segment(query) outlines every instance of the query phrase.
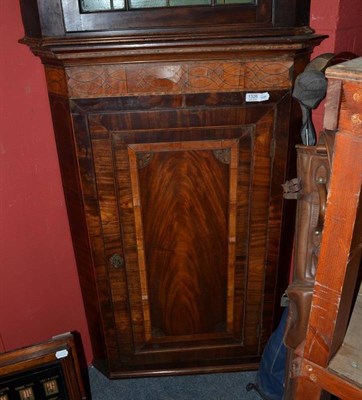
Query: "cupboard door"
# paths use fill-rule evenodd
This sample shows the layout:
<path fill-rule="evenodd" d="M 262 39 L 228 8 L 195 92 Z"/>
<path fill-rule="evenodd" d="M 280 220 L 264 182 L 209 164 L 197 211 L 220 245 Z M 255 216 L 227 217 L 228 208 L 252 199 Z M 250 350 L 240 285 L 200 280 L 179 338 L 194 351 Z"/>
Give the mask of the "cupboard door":
<path fill-rule="evenodd" d="M 191 361 L 245 359 L 255 363 L 260 353 L 264 306 L 266 269 L 265 261 L 268 257 L 269 224 L 271 196 L 271 172 L 274 161 L 273 151 L 276 102 L 268 105 L 162 109 L 118 111 L 114 113 L 97 112 L 88 115 L 88 120 L 105 256 L 109 271 L 109 282 L 120 361 L 134 367 L 151 368 L 153 364 L 178 365 Z M 269 299 L 275 289 L 269 281 Z M 269 330 L 268 322 L 264 329 Z"/>

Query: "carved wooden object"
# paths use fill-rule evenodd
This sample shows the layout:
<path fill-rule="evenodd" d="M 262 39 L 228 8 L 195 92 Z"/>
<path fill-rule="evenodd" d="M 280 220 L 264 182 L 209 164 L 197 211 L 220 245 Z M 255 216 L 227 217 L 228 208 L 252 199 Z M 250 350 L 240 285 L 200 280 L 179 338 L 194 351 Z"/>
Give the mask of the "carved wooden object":
<path fill-rule="evenodd" d="M 314 146 L 297 145 L 297 160 L 298 190 L 293 194 L 297 201 L 296 226 L 293 265 L 293 279 L 286 292 L 289 299 L 289 309 L 284 338 L 284 344 L 291 349 L 295 349 L 304 341 L 307 327 L 318 259 L 323 228 L 327 195 L 333 154 L 334 132 L 330 131 L 324 131 L 320 133 L 318 144 Z M 286 197 L 291 196 L 288 192 Z"/>
<path fill-rule="evenodd" d="M 335 146 L 331 178 L 325 218 L 324 230 L 317 270 L 307 333 L 305 342 L 297 351 L 299 357 L 294 362 L 292 377 L 294 381 L 293 389 L 288 398 L 293 399 L 319 399 L 322 389 L 347 400 L 362 398 L 362 387 L 345 376 L 344 371 L 332 371 L 329 367 L 329 363 L 343 342 L 349 319 L 354 292 L 359 289 L 360 281 L 358 274 L 361 262 L 362 222 L 361 194 L 362 172 L 362 129 L 360 92 L 362 88 L 362 57 L 327 69 L 327 76 L 332 90 L 338 87 L 342 93 L 326 104 L 332 105 L 326 109 L 325 128 L 338 128 L 335 141 Z M 336 119 L 328 114 L 338 109 L 338 126 L 336 126 Z M 358 363 L 351 368 L 359 368 Z"/>

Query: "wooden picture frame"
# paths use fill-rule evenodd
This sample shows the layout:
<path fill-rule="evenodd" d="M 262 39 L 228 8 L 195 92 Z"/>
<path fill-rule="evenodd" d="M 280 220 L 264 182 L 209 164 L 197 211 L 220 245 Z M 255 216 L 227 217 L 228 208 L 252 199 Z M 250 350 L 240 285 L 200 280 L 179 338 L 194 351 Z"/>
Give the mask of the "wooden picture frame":
<path fill-rule="evenodd" d="M 47 399 L 56 400 L 87 400 L 80 368 L 74 338 L 72 334 L 68 333 L 54 337 L 46 342 L 0 354 L 0 400 L 43 400 Z"/>

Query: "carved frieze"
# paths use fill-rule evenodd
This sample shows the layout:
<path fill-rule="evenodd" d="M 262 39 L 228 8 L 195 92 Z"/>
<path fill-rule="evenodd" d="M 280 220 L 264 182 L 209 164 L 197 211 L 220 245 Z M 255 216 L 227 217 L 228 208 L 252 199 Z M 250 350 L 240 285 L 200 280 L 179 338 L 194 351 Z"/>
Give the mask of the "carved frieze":
<path fill-rule="evenodd" d="M 291 86 L 291 80 L 290 75 L 291 67 L 292 63 L 288 61 L 283 61 L 277 62 L 278 61 L 270 63 L 262 62 L 251 62 L 245 64 L 245 86 L 249 89 L 255 89 L 259 90 L 262 88 L 268 89 L 269 88 L 287 88 Z"/>
<path fill-rule="evenodd" d="M 128 93 L 125 67 L 121 65 L 103 65 L 101 66 L 85 66 L 69 68 L 66 71 L 70 97 L 76 98 L 76 97 L 80 98 L 84 97 L 88 98 L 95 97 L 104 97 L 115 96 Z"/>
<path fill-rule="evenodd" d="M 237 61 L 201 62 L 180 62 L 169 64 L 158 63 L 138 64 L 121 64 L 67 67 L 65 73 L 60 73 L 58 69 L 48 68 L 48 87 L 50 92 L 58 94 L 65 94 L 67 89 L 71 98 L 84 98 L 107 97 L 130 95 L 166 94 L 211 92 L 224 92 L 250 90 L 262 90 L 285 89 L 291 87 L 290 73 L 292 62 L 288 60 L 276 61 L 245 62 Z"/>

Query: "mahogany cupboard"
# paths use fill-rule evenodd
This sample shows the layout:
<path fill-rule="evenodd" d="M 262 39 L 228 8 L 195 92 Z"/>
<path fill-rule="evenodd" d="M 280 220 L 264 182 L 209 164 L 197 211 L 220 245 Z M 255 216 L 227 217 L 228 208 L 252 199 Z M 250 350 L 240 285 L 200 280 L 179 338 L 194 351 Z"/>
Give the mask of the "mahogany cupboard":
<path fill-rule="evenodd" d="M 163 1 L 129 0 L 23 0 L 21 4 L 26 36 L 23 40 L 44 63 L 68 213 L 94 354 L 94 364 L 111 378 L 119 377 L 236 370 L 255 368 L 277 318 L 280 292 L 287 286 L 291 231 L 282 201 L 281 185 L 289 175 L 294 161 L 291 150 L 298 139 L 298 109 L 290 100 L 293 80 L 306 64 L 313 47 L 323 39 L 308 28 L 309 0 L 287 0 L 178 0 Z"/>

